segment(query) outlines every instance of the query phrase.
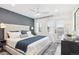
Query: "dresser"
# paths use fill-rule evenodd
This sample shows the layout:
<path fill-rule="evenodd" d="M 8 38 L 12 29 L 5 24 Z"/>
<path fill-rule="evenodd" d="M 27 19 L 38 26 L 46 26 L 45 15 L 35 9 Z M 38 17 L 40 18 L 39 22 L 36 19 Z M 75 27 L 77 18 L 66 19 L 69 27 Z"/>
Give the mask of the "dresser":
<path fill-rule="evenodd" d="M 0 28 L 0 41 L 3 41 L 4 39 L 4 28 Z"/>
<path fill-rule="evenodd" d="M 64 55 L 79 55 L 79 42 L 67 41 L 61 41 L 61 54 Z"/>

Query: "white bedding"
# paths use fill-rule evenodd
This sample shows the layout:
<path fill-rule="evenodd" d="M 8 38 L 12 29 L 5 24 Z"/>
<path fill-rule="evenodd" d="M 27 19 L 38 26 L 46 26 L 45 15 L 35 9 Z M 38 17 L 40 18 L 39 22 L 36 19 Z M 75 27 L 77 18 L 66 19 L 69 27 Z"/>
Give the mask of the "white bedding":
<path fill-rule="evenodd" d="M 46 46 L 51 43 L 51 40 L 50 41 L 48 37 L 42 38 L 42 39 L 28 45 L 26 53 L 24 54 L 28 55 L 31 54 L 32 55 L 38 54 L 42 49 L 44 49 Z M 16 39 L 10 39 L 11 38 L 7 39 L 7 45 L 11 46 L 12 48 L 15 48 L 16 44 L 19 41 L 26 38 L 16 38 Z M 27 38 L 27 37 L 26 37 Z M 20 51 L 20 50 L 19 50 Z M 22 52 L 22 51 L 21 52 Z"/>
<path fill-rule="evenodd" d="M 28 38 L 26 37 L 24 38 L 8 38 L 7 41 L 7 45 L 11 46 L 11 47 L 15 48 L 17 42 L 21 40 Z"/>

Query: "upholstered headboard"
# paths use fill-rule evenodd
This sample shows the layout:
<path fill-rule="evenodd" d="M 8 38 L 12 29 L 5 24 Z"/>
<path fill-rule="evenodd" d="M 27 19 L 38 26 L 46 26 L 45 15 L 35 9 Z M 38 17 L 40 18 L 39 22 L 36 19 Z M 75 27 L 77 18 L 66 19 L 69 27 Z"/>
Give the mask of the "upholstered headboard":
<path fill-rule="evenodd" d="M 7 32 L 12 31 L 19 31 L 24 30 L 29 31 L 30 30 L 30 26 L 21 25 L 9 24 L 5 24 L 6 28 L 5 26 L 5 40 L 7 37 Z"/>

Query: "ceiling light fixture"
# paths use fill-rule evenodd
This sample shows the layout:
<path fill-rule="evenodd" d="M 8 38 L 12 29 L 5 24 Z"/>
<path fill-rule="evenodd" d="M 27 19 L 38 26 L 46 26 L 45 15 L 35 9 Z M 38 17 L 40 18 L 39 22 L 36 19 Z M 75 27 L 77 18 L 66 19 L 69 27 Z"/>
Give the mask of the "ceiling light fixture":
<path fill-rule="evenodd" d="M 41 14 L 39 13 L 35 14 L 38 16 Z"/>
<path fill-rule="evenodd" d="M 5 28 L 7 26 L 3 23 L 0 23 L 0 28 Z"/>

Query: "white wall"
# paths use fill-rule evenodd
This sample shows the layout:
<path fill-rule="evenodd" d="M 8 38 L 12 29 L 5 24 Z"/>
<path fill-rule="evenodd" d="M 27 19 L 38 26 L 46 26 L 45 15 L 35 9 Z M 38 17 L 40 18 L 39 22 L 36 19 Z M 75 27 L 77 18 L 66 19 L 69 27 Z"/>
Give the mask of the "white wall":
<path fill-rule="evenodd" d="M 70 31 L 73 31 L 74 29 L 73 25 L 74 26 L 73 22 L 74 18 L 73 17 L 73 13 L 69 14 L 64 14 L 59 16 L 53 17 L 54 20 L 59 21 L 60 20 L 64 22 L 62 25 L 64 25 L 64 33 L 66 33 Z M 61 37 L 60 39 L 57 38 L 52 41 L 55 41 L 60 41 Z M 55 36 L 56 36 L 56 35 L 55 34 Z M 57 39 L 58 40 L 56 40 L 56 39 Z"/>
<path fill-rule="evenodd" d="M 43 34 L 43 35 L 48 35 L 48 30 L 47 30 L 47 27 L 48 27 L 48 21 L 49 21 L 49 25 L 51 23 L 51 29 L 50 29 L 50 32 L 49 35 L 51 39 L 53 40 L 53 42 L 59 41 L 59 39 L 56 38 L 55 29 L 56 27 L 55 27 L 56 25 L 55 25 L 55 22 L 62 21 L 64 23 L 60 24 L 61 22 L 59 23 L 59 25 L 64 25 L 64 28 L 65 30 L 63 31 L 68 32 L 68 31 L 72 31 L 74 28 L 73 26 L 74 24 L 73 24 L 73 13 L 69 13 L 69 14 L 63 14 L 63 15 L 59 15 L 59 16 L 52 16 L 52 17 L 47 17 L 42 19 L 37 19 L 35 20 L 35 27 L 36 27 L 36 23 L 41 23 L 41 25 L 42 27 L 41 27 L 41 32 L 38 32 L 37 34 Z M 37 28 L 34 28 L 37 29 Z M 49 26 L 50 26 L 50 25 Z"/>
<path fill-rule="evenodd" d="M 59 20 L 63 20 L 64 21 L 64 25 L 65 31 L 69 31 L 74 29 L 73 24 L 74 26 L 73 21 L 73 13 L 68 13 L 70 14 L 65 14 L 58 16 L 52 18 L 57 21 Z"/>

